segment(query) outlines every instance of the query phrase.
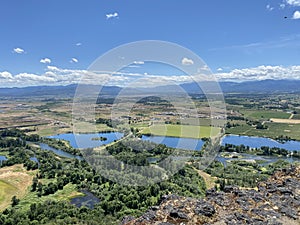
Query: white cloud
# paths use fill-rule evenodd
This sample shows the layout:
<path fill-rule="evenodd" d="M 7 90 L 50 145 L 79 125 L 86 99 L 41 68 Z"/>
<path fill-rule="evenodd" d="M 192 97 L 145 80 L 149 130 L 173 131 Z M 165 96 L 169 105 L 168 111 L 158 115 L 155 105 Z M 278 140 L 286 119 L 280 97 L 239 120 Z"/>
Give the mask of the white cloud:
<path fill-rule="evenodd" d="M 59 69 L 55 66 L 47 66 L 47 69 L 51 71 L 58 71 Z"/>
<path fill-rule="evenodd" d="M 75 44 L 77 46 L 81 46 L 83 44 L 79 42 Z"/>
<path fill-rule="evenodd" d="M 201 74 L 201 73 L 205 73 L 206 74 L 211 72 L 210 68 L 206 65 L 203 65 L 203 66 L 197 69 L 197 72 Z"/>
<path fill-rule="evenodd" d="M 263 65 L 258 67 L 239 69 L 235 69 L 227 73 L 219 73 L 215 74 L 217 78 L 217 79 L 221 80 L 242 81 L 263 80 L 270 79 L 280 80 L 283 79 L 300 79 L 300 66 L 282 67 L 284 66 L 267 66 Z"/>
<path fill-rule="evenodd" d="M 118 17 L 118 13 L 117 12 L 113 12 L 115 13 L 106 14 L 106 18 L 109 19 L 115 18 Z"/>
<path fill-rule="evenodd" d="M 270 11 L 274 10 L 274 6 L 273 8 L 269 3 L 266 7 L 267 10 Z"/>
<path fill-rule="evenodd" d="M 138 65 L 143 65 L 145 63 L 142 61 L 134 61 L 133 64 Z"/>
<path fill-rule="evenodd" d="M 51 59 L 47 58 L 44 58 L 39 61 L 42 63 L 47 64 L 51 63 Z"/>
<path fill-rule="evenodd" d="M 292 18 L 295 19 L 300 19 L 300 11 L 295 11 Z"/>
<path fill-rule="evenodd" d="M 13 78 L 11 74 L 12 73 L 10 73 L 6 71 L 2 72 L 0 72 L 0 79 L 12 79 Z"/>
<path fill-rule="evenodd" d="M 224 70 L 222 68 L 218 68 L 217 71 L 220 72 Z"/>
<path fill-rule="evenodd" d="M 19 74 L 14 77 L 16 80 L 29 82 L 31 81 L 36 82 L 34 81 L 41 82 L 47 82 L 45 83 L 51 82 L 55 82 L 55 79 L 54 79 L 50 77 L 37 75 L 35 74 L 21 73 Z"/>
<path fill-rule="evenodd" d="M 129 84 L 137 85 L 141 87 L 162 85 L 177 84 L 195 81 L 194 77 L 186 75 L 167 75 L 117 72 L 114 73 L 106 71 L 94 71 L 80 70 L 64 69 L 48 65 L 44 74 L 20 73 L 14 75 L 6 71 L 0 72 L 0 87 L 15 86 L 19 87 L 24 86 L 49 85 L 65 85 L 77 83 L 107 85 L 112 85 L 125 86 Z M 235 69 L 228 72 L 220 71 L 214 74 L 217 79 L 221 81 L 233 81 L 237 82 L 246 81 L 264 80 L 269 79 L 279 80 L 284 79 L 295 79 L 300 80 L 300 65 L 290 66 L 291 67 L 262 65 L 257 67 L 239 69 Z M 204 75 L 199 78 L 205 80 L 212 78 L 211 74 L 208 75 Z"/>
<path fill-rule="evenodd" d="M 300 6 L 300 0 L 285 0 L 288 5 L 295 6 Z"/>
<path fill-rule="evenodd" d="M 17 47 L 19 48 L 15 48 L 14 47 L 13 52 L 19 54 L 25 53 L 24 49 Z"/>
<path fill-rule="evenodd" d="M 78 63 L 79 62 L 77 58 L 73 58 L 69 61 L 72 63 Z"/>
<path fill-rule="evenodd" d="M 193 65 L 194 63 L 195 62 L 191 59 L 187 59 L 189 58 L 184 57 L 181 62 L 183 66 L 184 65 Z"/>
<path fill-rule="evenodd" d="M 283 3 L 282 3 L 279 5 L 280 9 L 283 9 L 287 6 Z"/>

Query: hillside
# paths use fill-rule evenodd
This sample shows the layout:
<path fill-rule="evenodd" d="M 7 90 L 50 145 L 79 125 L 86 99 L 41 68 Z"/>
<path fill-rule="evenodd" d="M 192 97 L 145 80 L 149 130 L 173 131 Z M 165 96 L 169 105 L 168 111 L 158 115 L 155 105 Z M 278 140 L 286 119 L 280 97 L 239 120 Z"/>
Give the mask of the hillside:
<path fill-rule="evenodd" d="M 207 190 L 205 199 L 189 198 L 172 195 L 164 196 L 161 200 L 160 205 L 152 207 L 143 215 L 136 219 L 132 218 L 124 218 L 122 225 L 163 225 L 182 224 L 193 225 L 197 224 L 202 225 L 233 225 L 244 224 L 267 225 L 298 225 L 300 222 L 300 166 L 296 167 L 291 167 L 277 172 L 265 182 L 258 183 L 257 190 L 247 190 L 232 186 L 225 186 L 224 191 L 218 192 L 214 189 Z"/>

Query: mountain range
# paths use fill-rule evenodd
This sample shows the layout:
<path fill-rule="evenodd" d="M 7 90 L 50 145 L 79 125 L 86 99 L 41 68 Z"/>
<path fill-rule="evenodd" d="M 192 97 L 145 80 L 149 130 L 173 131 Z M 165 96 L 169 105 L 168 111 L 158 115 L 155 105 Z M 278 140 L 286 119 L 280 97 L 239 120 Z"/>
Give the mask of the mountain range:
<path fill-rule="evenodd" d="M 300 93 L 300 80 L 263 80 L 261 81 L 231 82 L 219 82 L 222 91 L 226 94 L 230 93 L 243 94 L 260 94 L 283 93 Z M 4 88 L 0 88 L 0 97 L 18 97 L 49 96 L 72 97 L 76 93 L 77 84 L 70 84 L 72 85 L 60 86 L 36 86 L 24 87 Z M 167 86 L 163 86 L 144 88 L 131 88 L 127 90 L 127 93 L 137 94 L 142 92 L 145 93 L 176 93 L 178 90 L 178 86 L 171 85 Z M 192 94 L 203 94 L 197 83 L 185 83 L 180 85 L 180 86 L 184 92 Z M 101 94 L 108 95 L 117 95 L 123 88 L 116 86 L 104 86 L 101 90 Z M 200 84 L 208 88 L 214 83 L 208 82 L 204 82 Z M 95 85 L 86 85 L 86 88 L 95 88 Z"/>

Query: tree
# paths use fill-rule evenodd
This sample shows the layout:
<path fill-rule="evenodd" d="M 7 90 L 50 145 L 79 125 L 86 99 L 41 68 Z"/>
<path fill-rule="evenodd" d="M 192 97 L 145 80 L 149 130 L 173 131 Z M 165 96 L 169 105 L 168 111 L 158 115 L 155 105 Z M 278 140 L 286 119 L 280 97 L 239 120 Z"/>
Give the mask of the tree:
<path fill-rule="evenodd" d="M 34 177 L 32 183 L 32 191 L 36 191 L 38 183 L 38 181 L 37 177 Z"/>
<path fill-rule="evenodd" d="M 17 206 L 20 200 L 15 196 L 13 196 L 11 200 L 11 203 L 12 207 L 16 206 L 16 204 Z"/>

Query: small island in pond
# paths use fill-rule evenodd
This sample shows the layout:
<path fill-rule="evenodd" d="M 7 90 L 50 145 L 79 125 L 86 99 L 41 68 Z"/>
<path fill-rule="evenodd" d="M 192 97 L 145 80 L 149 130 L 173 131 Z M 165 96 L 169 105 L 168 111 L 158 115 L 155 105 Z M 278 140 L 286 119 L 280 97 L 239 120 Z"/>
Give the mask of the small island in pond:
<path fill-rule="evenodd" d="M 107 137 L 94 137 L 90 140 L 95 141 L 106 141 L 107 139 Z"/>

